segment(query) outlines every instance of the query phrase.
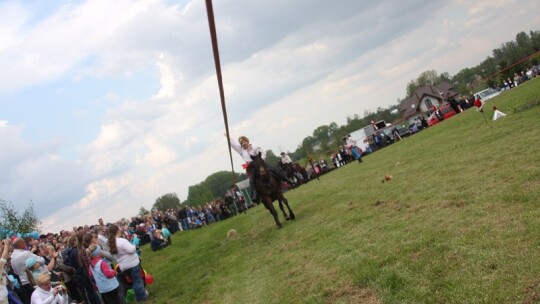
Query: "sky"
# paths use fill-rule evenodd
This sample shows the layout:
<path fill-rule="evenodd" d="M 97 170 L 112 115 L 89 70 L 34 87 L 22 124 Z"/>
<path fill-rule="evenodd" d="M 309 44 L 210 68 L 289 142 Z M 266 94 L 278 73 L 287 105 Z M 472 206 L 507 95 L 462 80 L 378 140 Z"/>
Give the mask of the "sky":
<path fill-rule="evenodd" d="M 213 173 L 231 168 L 204 1 L 129 0 L 43 1 L 0 1 L 0 199 L 13 204 L 21 214 L 31 201 L 37 216 L 42 220 L 42 232 L 55 232 L 75 226 L 96 224 L 99 217 L 109 222 L 136 215 L 141 207 L 150 209 L 157 198 L 166 193 L 176 193 L 182 201 L 186 200 L 189 186 L 200 183 Z M 426 70 L 455 74 L 464 68 L 477 65 L 505 42 L 514 40 L 517 32 L 539 30 L 540 1 L 510 0 L 443 1 L 285 0 L 263 1 L 239 0 L 213 1 L 229 125 L 233 141 L 243 134 L 255 145 L 275 152 L 292 151 L 319 126 L 335 123 L 345 125 L 348 117 L 397 104 L 397 100 L 404 97 L 407 83 Z M 242 159 L 235 153 L 233 159 L 235 172 L 241 172 Z"/>

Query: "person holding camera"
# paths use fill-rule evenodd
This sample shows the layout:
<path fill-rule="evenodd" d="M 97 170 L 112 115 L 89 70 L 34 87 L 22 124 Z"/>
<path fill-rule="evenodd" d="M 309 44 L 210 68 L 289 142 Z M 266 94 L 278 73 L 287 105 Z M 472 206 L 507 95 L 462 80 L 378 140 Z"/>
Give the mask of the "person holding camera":
<path fill-rule="evenodd" d="M 47 303 L 62 304 L 68 304 L 68 298 L 65 294 L 65 290 L 63 285 L 58 285 L 54 287 L 51 286 L 50 275 L 45 272 L 39 275 L 37 279 L 37 286 L 32 294 L 31 299 L 31 304 L 43 304 Z"/>
<path fill-rule="evenodd" d="M 7 286 L 9 281 L 5 267 L 9 258 L 11 247 L 11 239 L 7 238 L 1 242 L 0 247 L 0 254 L 1 252 L 0 261 L 0 304 L 8 304 L 8 296 L 9 292 Z"/>

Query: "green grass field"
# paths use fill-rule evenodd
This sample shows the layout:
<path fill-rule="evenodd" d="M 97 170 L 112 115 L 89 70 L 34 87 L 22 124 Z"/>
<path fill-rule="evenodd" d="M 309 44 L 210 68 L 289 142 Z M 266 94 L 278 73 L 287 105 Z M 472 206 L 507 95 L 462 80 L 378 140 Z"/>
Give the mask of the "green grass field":
<path fill-rule="evenodd" d="M 540 302 L 540 79 L 536 78 L 487 102 L 486 115 L 488 122 L 474 108 L 366 157 L 361 165 L 354 162 L 286 194 L 297 217 L 294 222 L 284 222 L 284 229 L 276 229 L 273 219 L 263 206 L 250 209 L 247 215 L 241 215 L 196 231 L 175 233 L 172 247 L 155 253 L 148 247 L 143 248 L 143 265 L 154 277 L 154 284 L 148 286 L 151 303 L 532 303 Z M 490 121 L 493 104 L 508 116 L 498 121 Z M 232 238 L 225 237 L 230 229 L 237 229 L 238 235 Z M 391 174 L 394 178 L 388 182 L 381 182 L 385 174 Z"/>

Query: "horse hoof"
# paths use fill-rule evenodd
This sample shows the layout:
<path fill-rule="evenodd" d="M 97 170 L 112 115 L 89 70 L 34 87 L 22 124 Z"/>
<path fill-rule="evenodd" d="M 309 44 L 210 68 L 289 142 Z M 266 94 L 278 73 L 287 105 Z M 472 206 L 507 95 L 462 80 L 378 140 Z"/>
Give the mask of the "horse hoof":
<path fill-rule="evenodd" d="M 295 215 L 293 214 L 291 214 L 290 218 L 291 220 L 295 220 Z"/>
<path fill-rule="evenodd" d="M 286 217 L 285 220 L 288 221 L 292 218 Z"/>
<path fill-rule="evenodd" d="M 277 226 L 278 229 L 280 229 L 284 227 L 280 224 L 278 225 Z"/>

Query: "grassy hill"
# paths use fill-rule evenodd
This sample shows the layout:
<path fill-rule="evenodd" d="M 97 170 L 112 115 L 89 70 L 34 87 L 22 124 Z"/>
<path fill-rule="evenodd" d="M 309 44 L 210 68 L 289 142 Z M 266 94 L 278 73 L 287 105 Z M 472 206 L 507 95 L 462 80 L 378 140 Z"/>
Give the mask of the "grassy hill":
<path fill-rule="evenodd" d="M 536 303 L 540 300 L 540 91 L 540 77 L 488 101 L 486 107 L 487 124 L 481 114 L 472 109 L 364 158 L 362 165 L 354 162 L 286 194 L 297 217 L 294 222 L 284 222 L 284 229 L 277 230 L 272 218 L 263 206 L 250 209 L 247 215 L 240 215 L 197 231 L 181 232 L 173 235 L 173 246 L 154 254 L 147 246 L 143 251 L 143 265 L 154 277 L 154 284 L 148 286 L 151 303 Z M 493 104 L 508 116 L 498 121 L 490 121 Z M 228 229 L 237 229 L 238 237 L 226 238 Z M 383 183 L 384 174 L 392 174 L 393 180 Z"/>

